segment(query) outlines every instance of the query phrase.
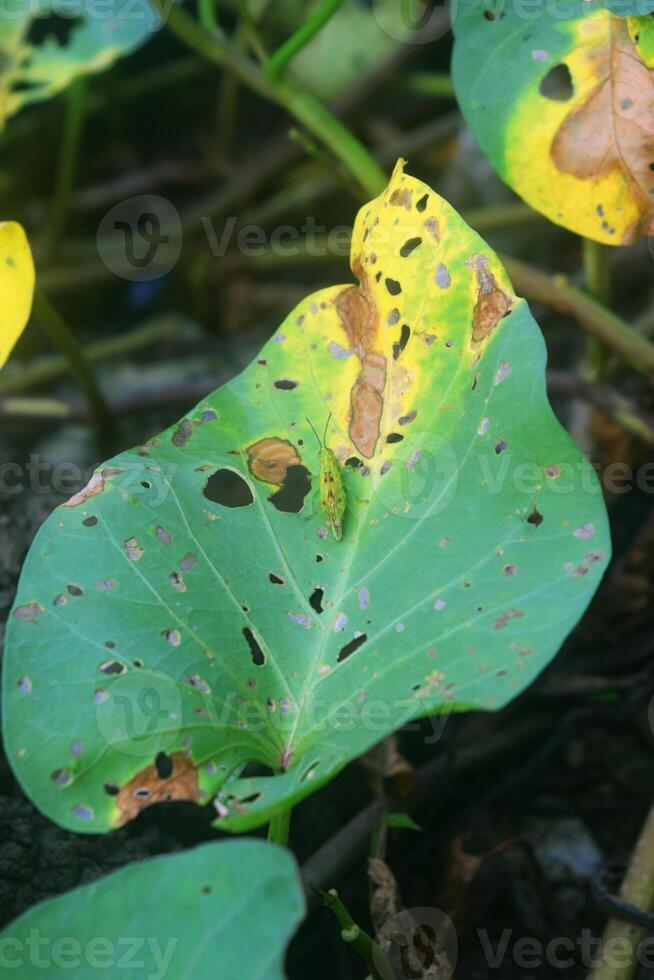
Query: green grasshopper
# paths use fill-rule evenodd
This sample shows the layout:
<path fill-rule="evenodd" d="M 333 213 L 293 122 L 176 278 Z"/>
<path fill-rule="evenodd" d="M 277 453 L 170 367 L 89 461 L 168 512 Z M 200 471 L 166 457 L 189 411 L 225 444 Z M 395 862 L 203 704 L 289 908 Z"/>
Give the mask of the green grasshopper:
<path fill-rule="evenodd" d="M 346 507 L 347 499 L 339 464 L 334 452 L 325 445 L 327 431 L 332 415 L 330 412 L 326 424 L 322 442 L 315 428 L 307 417 L 307 420 L 315 435 L 319 445 L 318 457 L 320 470 L 320 503 L 322 513 L 338 542 L 342 539 L 342 520 Z"/>

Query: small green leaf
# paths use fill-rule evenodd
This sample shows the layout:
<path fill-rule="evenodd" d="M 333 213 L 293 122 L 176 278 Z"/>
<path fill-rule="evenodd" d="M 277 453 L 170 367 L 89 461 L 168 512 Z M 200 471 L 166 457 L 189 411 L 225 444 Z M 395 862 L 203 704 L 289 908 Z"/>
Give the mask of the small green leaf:
<path fill-rule="evenodd" d="M 157 437 L 101 466 L 87 488 L 49 516 L 30 550 L 8 627 L 4 665 L 4 723 L 8 757 L 27 793 L 49 817 L 78 831 L 100 832 L 125 823 L 146 806 L 165 798 L 214 801 L 220 825 L 236 831 L 258 826 L 328 781 L 348 762 L 410 719 L 439 711 L 499 708 L 517 695 L 544 668 L 585 609 L 602 576 L 610 550 L 605 510 L 595 474 L 553 415 L 545 393 L 545 346 L 525 301 L 516 297 L 498 258 L 449 205 L 421 182 L 404 174 L 400 162 L 386 191 L 359 212 L 353 233 L 352 266 L 360 284 L 326 288 L 302 301 L 246 370 Z M 329 442 L 341 468 L 347 502 L 340 541 L 331 534 L 320 511 L 318 449 L 308 418 L 321 430 L 330 413 Z"/>
<path fill-rule="evenodd" d="M 404 812 L 394 812 L 389 814 L 388 819 L 388 824 L 391 829 L 406 829 L 414 831 L 423 831 L 422 827 L 416 823 L 410 815 Z"/>
<path fill-rule="evenodd" d="M 4 965 L 22 980 L 100 975 L 133 978 L 204 980 L 211 972 L 208 963 L 217 963 L 220 977 L 284 980 L 283 961 L 286 946 L 304 915 L 304 899 L 297 868 L 290 852 L 262 841 L 244 840 L 206 844 L 189 851 L 134 863 L 95 882 L 33 907 L 0 933 Z"/>

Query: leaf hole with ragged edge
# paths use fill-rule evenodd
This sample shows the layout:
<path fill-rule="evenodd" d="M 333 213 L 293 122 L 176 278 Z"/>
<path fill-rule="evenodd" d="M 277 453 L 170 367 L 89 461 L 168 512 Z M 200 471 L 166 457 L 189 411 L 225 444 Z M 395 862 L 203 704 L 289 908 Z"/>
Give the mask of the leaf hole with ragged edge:
<path fill-rule="evenodd" d="M 244 627 L 242 631 L 248 645 L 253 663 L 257 666 L 263 666 L 265 663 L 265 656 L 263 650 L 253 632 L 249 627 Z"/>
<path fill-rule="evenodd" d="M 274 383 L 274 387 L 279 390 L 285 391 L 289 391 L 293 390 L 299 386 L 299 382 L 291 379 L 277 379 Z"/>
<path fill-rule="evenodd" d="M 427 206 L 429 196 L 425 193 L 416 203 L 416 210 L 419 212 L 424 212 Z"/>
<path fill-rule="evenodd" d="M 345 460 L 345 466 L 352 469 L 356 469 L 361 468 L 363 464 L 362 460 L 357 457 L 353 456 Z"/>
<path fill-rule="evenodd" d="M 362 633 L 355 637 L 341 648 L 337 657 L 337 662 L 341 663 L 359 649 L 367 640 L 367 633 Z"/>
<path fill-rule="evenodd" d="M 280 586 L 285 585 L 285 580 L 276 574 L 271 572 L 269 575 L 269 581 L 273 584 Z"/>
<path fill-rule="evenodd" d="M 104 674 L 110 676 L 114 675 L 118 676 L 126 672 L 127 668 L 125 664 L 116 660 L 107 660 L 98 665 L 98 670 Z"/>
<path fill-rule="evenodd" d="M 81 587 L 73 584 L 69 584 L 66 586 L 66 590 L 70 596 L 75 597 L 80 597 L 84 595 L 84 589 Z"/>
<path fill-rule="evenodd" d="M 203 495 L 212 502 L 230 508 L 237 508 L 249 506 L 254 502 L 254 495 L 246 480 L 238 473 L 231 469 L 221 468 L 209 477 L 203 488 Z"/>
<path fill-rule="evenodd" d="M 406 347 L 410 338 L 411 332 L 410 328 L 407 324 L 403 324 L 402 326 L 399 340 L 393 344 L 393 358 L 396 362 Z"/>
<path fill-rule="evenodd" d="M 91 515 L 82 521 L 83 526 L 88 527 L 95 527 L 99 523 L 99 519 L 95 515 Z"/>
<path fill-rule="evenodd" d="M 318 563 L 323 561 L 324 560 L 324 556 L 321 554 L 316 554 L 315 559 L 316 562 Z"/>
<path fill-rule="evenodd" d="M 398 295 L 402 292 L 402 288 L 400 282 L 389 277 L 385 279 L 386 288 L 390 295 Z"/>
<path fill-rule="evenodd" d="M 120 788 L 118 784 L 112 781 L 109 781 L 103 784 L 103 789 L 106 794 L 112 796 L 116 796 L 120 793 Z"/>
<path fill-rule="evenodd" d="M 316 613 L 321 614 L 323 611 L 322 601 L 324 596 L 324 591 L 321 587 L 316 587 L 309 598 L 309 603 Z"/>
<path fill-rule="evenodd" d="M 309 471 L 304 465 L 288 465 L 283 485 L 272 495 L 268 499 L 279 512 L 298 514 L 302 510 L 305 499 L 311 489 L 311 479 Z"/>
<path fill-rule="evenodd" d="M 386 443 L 392 444 L 401 442 L 404 438 L 403 434 L 397 433 L 389 433 L 386 439 Z"/>
<path fill-rule="evenodd" d="M 549 70 L 542 80 L 539 87 L 540 94 L 551 100 L 558 101 L 569 101 L 572 97 L 574 93 L 574 87 L 571 74 L 568 67 L 564 62 L 555 66 Z"/>

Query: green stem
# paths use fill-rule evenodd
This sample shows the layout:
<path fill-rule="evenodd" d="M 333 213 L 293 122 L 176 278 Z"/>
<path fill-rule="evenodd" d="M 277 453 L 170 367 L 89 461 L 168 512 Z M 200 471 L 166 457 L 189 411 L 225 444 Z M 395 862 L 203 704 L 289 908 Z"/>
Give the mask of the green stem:
<path fill-rule="evenodd" d="M 106 432 L 111 428 L 111 417 L 108 407 L 96 381 L 94 374 L 74 336 L 65 322 L 42 291 L 37 288 L 34 298 L 33 314 L 45 330 L 54 346 L 64 355 L 85 393 L 93 419 L 100 430 Z"/>
<path fill-rule="evenodd" d="M 199 0 L 198 5 L 198 11 L 201 22 L 205 29 L 211 33 L 222 37 L 223 33 L 216 15 L 215 4 L 216 0 Z"/>
<path fill-rule="evenodd" d="M 268 830 L 268 840 L 273 843 L 286 847 L 288 844 L 292 811 L 292 807 L 272 817 Z"/>
<path fill-rule="evenodd" d="M 318 33 L 342 5 L 343 0 L 323 0 L 318 8 L 309 18 L 270 58 L 266 65 L 266 73 L 273 86 L 279 82 L 287 65 Z"/>
<path fill-rule="evenodd" d="M 180 40 L 212 62 L 232 71 L 256 92 L 265 98 L 279 103 L 315 135 L 339 158 L 361 185 L 367 196 L 376 197 L 387 184 L 387 176 L 361 142 L 316 98 L 290 82 L 282 79 L 271 88 L 261 70 L 246 57 L 232 47 L 225 39 L 216 37 L 208 32 L 180 7 L 174 6 L 167 13 L 167 26 Z M 149 0 L 158 15 L 163 16 L 162 0 Z"/>
<path fill-rule="evenodd" d="M 584 273 L 589 294 L 606 307 L 610 307 L 611 295 L 610 248 L 589 238 L 582 238 L 582 244 Z M 606 371 L 606 352 L 595 340 L 589 339 L 587 345 L 589 376 L 597 381 Z"/>
<path fill-rule="evenodd" d="M 86 107 L 87 82 L 85 76 L 80 76 L 66 89 L 66 112 L 54 193 L 49 219 L 48 240 L 48 254 L 51 259 L 55 254 L 65 228 L 69 210 L 71 195 L 75 180 Z"/>
<path fill-rule="evenodd" d="M 430 72 L 413 72 L 401 82 L 401 89 L 416 94 L 428 96 L 428 97 L 450 99 L 455 98 L 455 92 L 452 80 L 448 73 Z"/>
<path fill-rule="evenodd" d="M 380 975 L 376 968 L 373 958 L 373 940 L 354 920 L 340 898 L 338 893 L 334 888 L 329 891 L 320 893 L 324 905 L 334 914 L 341 928 L 341 935 L 344 941 L 348 943 L 354 952 L 362 959 L 373 978 L 379 980 Z"/>

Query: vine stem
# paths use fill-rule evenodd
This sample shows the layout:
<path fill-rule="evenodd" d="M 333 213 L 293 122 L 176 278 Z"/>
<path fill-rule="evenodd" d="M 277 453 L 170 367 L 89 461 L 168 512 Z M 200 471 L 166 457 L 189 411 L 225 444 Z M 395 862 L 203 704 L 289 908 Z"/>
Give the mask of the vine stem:
<path fill-rule="evenodd" d="M 366 148 L 319 100 L 290 81 L 282 79 L 271 86 L 262 71 L 247 57 L 232 47 L 229 42 L 208 32 L 182 8 L 175 6 L 165 12 L 161 0 L 149 0 L 161 19 L 165 21 L 170 31 L 189 47 L 215 64 L 232 71 L 259 95 L 282 106 L 325 144 L 356 178 L 367 197 L 376 197 L 387 184 L 387 176 Z"/>
<path fill-rule="evenodd" d="M 586 284 L 589 294 L 606 307 L 610 308 L 611 292 L 610 248 L 589 238 L 582 238 L 583 265 Z M 599 380 L 606 370 L 606 352 L 593 340 L 589 338 L 587 346 L 589 364 L 588 371 L 591 380 Z"/>
<path fill-rule="evenodd" d="M 272 817 L 268 829 L 268 841 L 286 847 L 288 844 L 292 812 L 292 807 Z"/>
<path fill-rule="evenodd" d="M 103 395 L 98 386 L 93 372 L 88 362 L 69 327 L 41 289 L 37 288 L 34 295 L 33 314 L 41 324 L 53 344 L 67 360 L 73 373 L 77 378 L 85 394 L 93 418 L 99 430 L 106 433 L 111 429 L 112 423 L 111 415 Z"/>
<path fill-rule="evenodd" d="M 325 25 L 342 5 L 343 0 L 323 0 L 320 6 L 307 20 L 269 59 L 266 65 L 266 74 L 273 85 L 280 81 L 283 73 L 288 64 L 314 37 Z"/>
<path fill-rule="evenodd" d="M 87 79 L 80 75 L 66 90 L 66 112 L 55 186 L 55 190 L 50 212 L 48 234 L 47 253 L 50 258 L 54 256 L 65 227 L 68 215 L 72 190 L 74 185 L 87 102 Z"/>
<path fill-rule="evenodd" d="M 637 945 L 647 931 L 645 927 L 615 916 L 608 921 L 602 940 L 602 951 L 590 975 L 590 980 L 632 980 L 637 964 Z M 633 853 L 619 893 L 620 901 L 644 911 L 650 911 L 654 906 L 654 805 L 650 810 Z M 621 948 L 621 953 L 611 955 L 610 950 Z M 623 956 L 625 945 L 630 951 L 628 957 Z"/>
<path fill-rule="evenodd" d="M 374 980 L 380 980 L 380 975 L 376 968 L 373 958 L 373 940 L 354 920 L 335 889 L 330 889 L 329 891 L 320 893 L 323 903 L 335 916 L 341 928 L 341 937 L 360 958 L 366 965 Z"/>

